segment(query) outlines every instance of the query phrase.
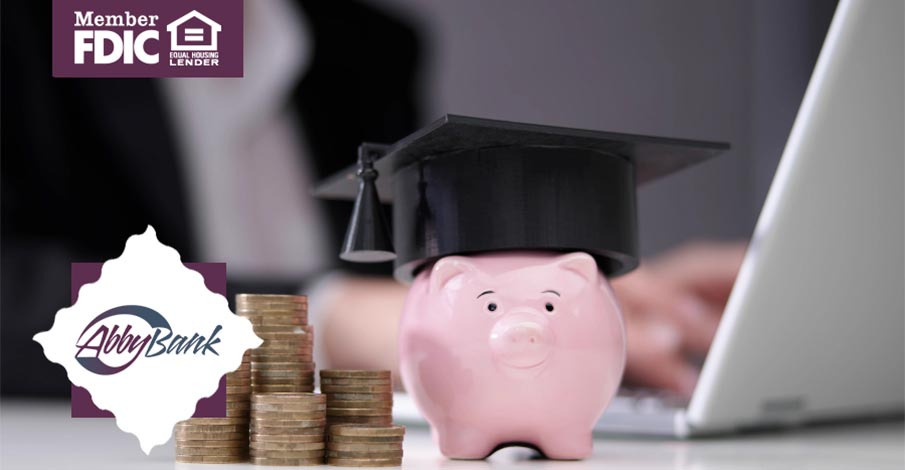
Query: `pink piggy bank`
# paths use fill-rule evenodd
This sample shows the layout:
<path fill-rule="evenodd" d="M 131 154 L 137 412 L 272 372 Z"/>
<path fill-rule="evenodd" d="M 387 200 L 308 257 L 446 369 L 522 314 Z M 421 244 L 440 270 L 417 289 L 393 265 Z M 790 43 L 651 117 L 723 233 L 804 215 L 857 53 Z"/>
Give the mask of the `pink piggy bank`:
<path fill-rule="evenodd" d="M 550 459 L 581 459 L 592 453 L 592 429 L 620 384 L 625 360 L 625 342 L 621 314 L 607 280 L 599 271 L 594 259 L 586 253 L 507 252 L 498 254 L 444 257 L 416 277 L 406 300 L 400 327 L 401 377 L 406 388 L 431 425 L 434 437 L 445 457 L 481 460 L 498 448 L 511 444 L 534 446 Z"/>

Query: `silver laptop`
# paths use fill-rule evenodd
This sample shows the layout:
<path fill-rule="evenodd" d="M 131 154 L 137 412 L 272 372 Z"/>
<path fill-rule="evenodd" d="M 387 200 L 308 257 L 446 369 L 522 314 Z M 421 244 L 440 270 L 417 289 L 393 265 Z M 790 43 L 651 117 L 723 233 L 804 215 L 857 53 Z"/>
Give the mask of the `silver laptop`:
<path fill-rule="evenodd" d="M 903 62 L 903 2 L 899 0 L 842 0 L 838 6 L 724 315 L 690 402 L 682 402 L 657 392 L 620 393 L 595 428 L 599 432 L 656 434 L 683 437 L 824 421 L 902 414 L 905 409 L 905 197 L 905 116 L 905 66 Z M 403 395 L 396 397 L 396 420 L 412 424 L 421 421 L 412 402 Z"/>

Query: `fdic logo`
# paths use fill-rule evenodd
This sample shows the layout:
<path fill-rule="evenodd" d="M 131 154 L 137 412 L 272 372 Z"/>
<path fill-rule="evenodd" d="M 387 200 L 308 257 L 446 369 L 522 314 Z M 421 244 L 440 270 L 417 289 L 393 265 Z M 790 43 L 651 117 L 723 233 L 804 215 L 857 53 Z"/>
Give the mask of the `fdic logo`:
<path fill-rule="evenodd" d="M 85 64 L 86 56 L 90 54 L 94 64 L 112 64 L 121 60 L 125 64 L 133 64 L 136 59 L 146 64 L 157 64 L 160 60 L 158 52 L 149 52 L 147 46 L 149 41 L 159 41 L 159 31 L 155 28 L 159 21 L 159 15 L 134 15 L 129 11 L 116 15 L 97 15 L 92 11 L 75 11 L 74 27 L 91 29 L 75 29 L 74 34 L 74 64 Z M 195 9 L 167 25 L 166 29 L 170 36 L 170 66 L 219 66 L 219 54 L 217 50 L 217 38 L 223 26 L 196 10 Z"/>
<path fill-rule="evenodd" d="M 53 0 L 53 74 L 57 77 L 232 77 L 242 76 L 242 0 L 129 1 L 110 0 Z M 130 9 L 121 8 L 126 3 Z"/>

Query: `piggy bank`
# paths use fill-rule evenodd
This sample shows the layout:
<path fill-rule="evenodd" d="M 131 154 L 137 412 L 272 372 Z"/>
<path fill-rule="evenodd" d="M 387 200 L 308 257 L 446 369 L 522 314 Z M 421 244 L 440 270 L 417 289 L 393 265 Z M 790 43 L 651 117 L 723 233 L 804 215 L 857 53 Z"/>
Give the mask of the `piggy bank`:
<path fill-rule="evenodd" d="M 582 459 L 592 453 L 592 429 L 620 384 L 625 361 L 625 342 L 621 313 L 607 281 L 591 256 L 585 253 L 557 254 L 542 252 L 505 252 L 475 256 L 448 256 L 437 261 L 432 268 L 423 270 L 414 280 L 405 303 L 400 326 L 400 364 L 402 381 L 431 426 L 434 438 L 445 457 L 478 460 L 507 445 L 531 445 L 551 459 Z"/>

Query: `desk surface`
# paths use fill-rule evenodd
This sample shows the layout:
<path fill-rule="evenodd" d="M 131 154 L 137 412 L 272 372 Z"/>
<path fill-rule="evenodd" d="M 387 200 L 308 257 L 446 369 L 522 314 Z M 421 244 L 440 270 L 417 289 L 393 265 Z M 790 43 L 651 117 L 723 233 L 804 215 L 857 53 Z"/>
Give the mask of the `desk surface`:
<path fill-rule="evenodd" d="M 433 443 L 427 428 L 409 428 L 405 440 L 404 468 L 423 469 L 439 468 L 458 469 L 511 468 L 577 469 L 623 468 L 633 469 L 688 468 L 700 469 L 763 468 L 905 469 L 905 424 L 893 422 L 825 426 L 787 431 L 689 441 L 625 437 L 596 439 L 593 458 L 578 462 L 556 462 L 532 459 L 533 453 L 527 449 L 511 448 L 499 451 L 486 461 L 451 461 L 443 458 Z M 249 465 L 216 466 L 174 463 L 174 441 L 154 449 L 149 457 L 142 453 L 135 438 L 118 430 L 112 419 L 70 419 L 68 402 L 15 401 L 6 399 L 0 405 L 0 466 L 4 469 L 87 469 L 94 470 L 117 469 L 192 469 L 211 470 L 222 468 L 241 470 L 259 468 Z"/>

